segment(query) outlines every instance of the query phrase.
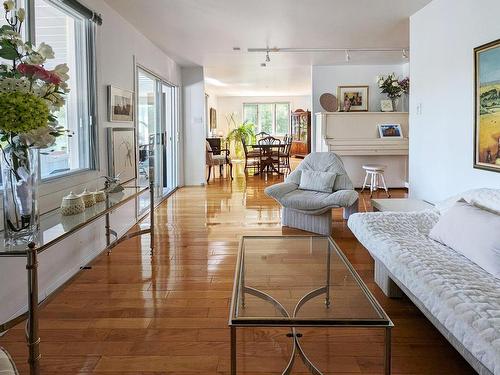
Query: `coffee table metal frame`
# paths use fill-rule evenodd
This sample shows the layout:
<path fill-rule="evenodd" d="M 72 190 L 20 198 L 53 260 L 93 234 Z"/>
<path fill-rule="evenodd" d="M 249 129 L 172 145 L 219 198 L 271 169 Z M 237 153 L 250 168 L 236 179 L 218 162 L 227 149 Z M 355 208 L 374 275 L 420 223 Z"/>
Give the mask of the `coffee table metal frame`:
<path fill-rule="evenodd" d="M 302 335 L 296 331 L 296 327 L 338 327 L 347 328 L 351 327 L 376 328 L 384 329 L 385 335 L 384 366 L 384 375 L 391 375 L 391 330 L 394 325 L 388 316 L 364 283 L 349 261 L 330 236 L 305 236 L 243 236 L 240 241 L 235 273 L 230 311 L 229 323 L 231 334 L 231 374 L 235 375 L 237 371 L 237 336 L 236 331 L 237 327 L 290 327 L 291 331 L 287 336 L 293 339 L 293 345 L 289 361 L 282 373 L 284 375 L 291 374 L 297 352 L 303 362 L 312 374 L 319 375 L 323 374 L 312 362 L 307 356 L 302 347 L 299 340 Z M 330 244 L 327 257 L 325 285 L 312 290 L 304 295 L 297 303 L 291 315 L 276 298 L 260 290 L 245 285 L 244 252 L 243 245 L 245 239 L 258 238 L 278 239 L 291 237 L 298 238 L 327 238 Z M 325 308 L 329 308 L 331 303 L 330 296 L 330 267 L 332 250 L 336 252 L 372 306 L 382 318 L 378 319 L 369 318 L 365 319 L 350 319 L 306 318 L 298 317 L 297 315 L 301 307 L 311 299 L 325 293 Z M 237 298 L 241 298 L 241 306 L 245 305 L 245 294 L 249 294 L 271 303 L 281 313 L 282 317 L 244 317 L 238 316 L 238 307 Z"/>

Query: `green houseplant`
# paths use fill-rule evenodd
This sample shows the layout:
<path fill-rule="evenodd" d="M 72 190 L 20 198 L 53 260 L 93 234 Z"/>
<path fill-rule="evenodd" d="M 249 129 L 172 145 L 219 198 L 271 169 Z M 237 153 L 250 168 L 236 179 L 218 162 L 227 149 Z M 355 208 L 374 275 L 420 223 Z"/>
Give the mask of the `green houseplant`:
<path fill-rule="evenodd" d="M 252 144 L 256 142 L 255 130 L 254 132 L 255 127 L 253 123 L 246 121 L 237 127 L 233 114 L 225 117 L 228 122 L 228 126 L 230 130 L 225 140 L 229 145 L 229 147 L 234 140 L 234 146 L 235 156 L 238 158 L 244 158 L 244 154 L 242 142 L 244 138 L 247 144 Z"/>

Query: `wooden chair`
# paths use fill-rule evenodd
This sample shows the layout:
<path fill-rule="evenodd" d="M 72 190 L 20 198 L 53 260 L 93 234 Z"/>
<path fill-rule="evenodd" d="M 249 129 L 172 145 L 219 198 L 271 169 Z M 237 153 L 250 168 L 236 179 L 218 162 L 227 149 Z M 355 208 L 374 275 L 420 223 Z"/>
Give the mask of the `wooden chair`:
<path fill-rule="evenodd" d="M 219 166 L 220 176 L 222 176 L 223 169 L 224 165 L 229 165 L 230 169 L 230 176 L 233 180 L 232 169 L 232 164 L 231 160 L 229 156 L 230 153 L 228 149 L 223 149 L 217 150 L 221 153 L 219 155 L 215 155 L 208 141 L 206 141 L 206 164 L 208 167 L 208 174 L 207 183 L 209 182 L 211 174 L 212 166 Z"/>
<path fill-rule="evenodd" d="M 247 144 L 246 145 L 246 140 L 243 136 L 242 141 L 243 148 L 245 156 L 245 162 L 244 171 L 246 172 L 247 168 L 253 168 L 258 170 L 260 167 L 260 151 L 256 150 L 249 150 Z"/>
<path fill-rule="evenodd" d="M 283 140 L 283 146 L 281 155 L 280 160 L 281 166 L 289 172 L 291 172 L 290 161 L 290 155 L 292 140 L 292 138 L 287 135 L 286 134 Z"/>
<path fill-rule="evenodd" d="M 265 138 L 270 136 L 271 135 L 263 131 L 262 131 L 256 134 L 256 136 L 257 139 Z"/>
<path fill-rule="evenodd" d="M 258 144 L 261 145 L 274 145 L 279 146 L 282 144 L 280 139 L 271 136 L 267 136 L 258 140 Z M 280 173 L 280 163 L 281 151 L 281 147 L 278 147 L 274 149 L 271 149 L 271 155 L 273 162 L 273 164 L 277 166 L 278 173 Z M 261 164 L 262 162 L 262 158 L 264 157 L 269 158 L 269 154 L 264 152 L 263 153 L 263 149 L 260 150 L 260 154 Z"/>

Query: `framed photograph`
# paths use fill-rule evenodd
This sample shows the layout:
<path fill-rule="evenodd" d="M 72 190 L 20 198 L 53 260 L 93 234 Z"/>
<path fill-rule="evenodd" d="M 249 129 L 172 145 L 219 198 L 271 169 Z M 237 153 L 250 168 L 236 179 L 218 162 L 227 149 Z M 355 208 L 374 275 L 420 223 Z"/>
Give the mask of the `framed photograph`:
<path fill-rule="evenodd" d="M 381 111 L 384 112 L 392 112 L 394 111 L 392 101 L 390 100 L 381 100 Z"/>
<path fill-rule="evenodd" d="M 475 100 L 474 151 L 474 168 L 484 169 L 491 171 L 500 172 L 500 39 L 481 46 L 474 49 L 475 65 Z"/>
<path fill-rule="evenodd" d="M 379 134 L 380 138 L 403 138 L 402 129 L 400 124 L 379 124 L 378 126 Z"/>
<path fill-rule="evenodd" d="M 210 120 L 210 129 L 211 131 L 216 130 L 217 126 L 216 109 L 214 108 L 210 108 L 209 112 Z"/>
<path fill-rule="evenodd" d="M 345 106 L 347 100 L 350 104 L 350 111 L 369 111 L 369 86 L 339 86 L 337 98 L 338 98 L 339 106 L 341 111 Z"/>
<path fill-rule="evenodd" d="M 136 178 L 136 158 L 135 135 L 135 128 L 108 128 L 108 144 L 109 176 L 119 178 L 120 183 L 122 184 Z"/>
<path fill-rule="evenodd" d="M 108 88 L 108 120 L 111 122 L 134 122 L 134 93 L 130 91 L 122 89 L 109 85 Z"/>

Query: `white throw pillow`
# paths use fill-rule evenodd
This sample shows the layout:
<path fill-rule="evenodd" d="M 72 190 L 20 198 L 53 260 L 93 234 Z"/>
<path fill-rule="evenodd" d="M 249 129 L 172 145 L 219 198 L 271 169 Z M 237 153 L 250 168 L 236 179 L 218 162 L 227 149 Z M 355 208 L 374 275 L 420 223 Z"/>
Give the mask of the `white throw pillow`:
<path fill-rule="evenodd" d="M 500 189 L 484 188 L 479 188 L 466 191 L 451 197 L 435 204 L 435 208 L 439 211 L 441 215 L 451 208 L 456 202 L 462 199 L 477 206 L 482 207 L 491 211 L 500 212 Z"/>
<path fill-rule="evenodd" d="M 429 235 L 430 238 L 443 244 L 457 251 L 482 268 L 496 277 L 500 279 L 500 215 L 485 210 L 461 200 L 446 211 L 432 229 Z"/>
<path fill-rule="evenodd" d="M 316 191 L 328 193 L 332 193 L 336 175 L 335 173 L 306 170 L 302 170 L 300 181 L 299 189 Z"/>

